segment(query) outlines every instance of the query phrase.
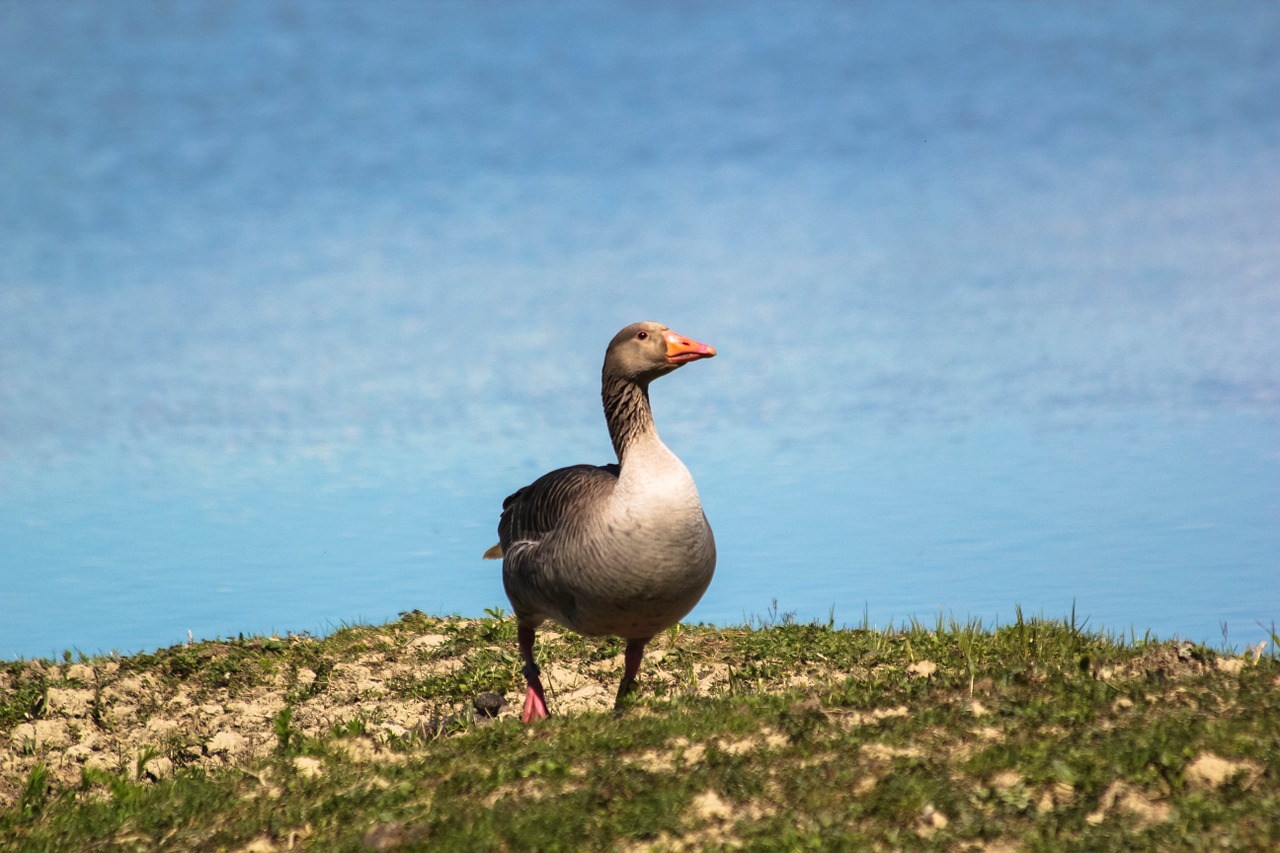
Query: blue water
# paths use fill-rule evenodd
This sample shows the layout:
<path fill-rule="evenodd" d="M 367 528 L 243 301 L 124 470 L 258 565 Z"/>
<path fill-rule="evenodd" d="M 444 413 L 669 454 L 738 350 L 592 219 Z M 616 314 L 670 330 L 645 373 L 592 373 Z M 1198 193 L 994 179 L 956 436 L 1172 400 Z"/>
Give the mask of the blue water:
<path fill-rule="evenodd" d="M 553 466 L 611 458 L 598 401 L 599 359 L 612 332 L 635 319 L 657 319 L 721 351 L 653 386 L 659 429 L 697 477 L 721 550 L 717 579 L 691 619 L 733 624 L 776 607 L 802 618 L 882 625 L 945 615 L 1008 622 L 1015 610 L 1116 630 L 1242 646 L 1263 641 L 1280 613 L 1280 95 L 1280 6 L 1256 1 L 1206 11 L 1194 2 L 672 3 L 14 2 L 0 5 L 0 657 L 150 649 L 197 637 L 328 629 L 412 609 L 473 615 L 505 603 L 496 564 L 483 562 L 503 496 Z"/>

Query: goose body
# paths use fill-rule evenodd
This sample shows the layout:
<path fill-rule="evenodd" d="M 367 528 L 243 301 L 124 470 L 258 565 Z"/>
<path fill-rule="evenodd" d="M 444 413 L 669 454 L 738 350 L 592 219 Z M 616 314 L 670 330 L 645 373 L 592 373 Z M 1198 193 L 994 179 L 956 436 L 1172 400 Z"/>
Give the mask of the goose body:
<path fill-rule="evenodd" d="M 577 465 L 552 471 L 506 498 L 498 530 L 500 542 L 487 556 L 503 556 L 503 585 L 516 615 L 528 689 L 523 717 L 526 722 L 548 714 L 532 649 L 536 630 L 548 618 L 582 634 L 619 636 L 627 640 L 626 665 L 618 701 L 631 692 L 646 643 L 660 631 L 677 623 L 697 604 L 712 579 L 716 559 L 714 537 L 703 512 L 696 486 L 687 468 L 661 441 L 654 425 L 648 397 L 648 383 L 690 361 L 715 356 L 714 348 L 680 336 L 658 323 L 637 323 L 620 330 L 608 347 L 602 373 L 602 400 L 618 463 L 603 466 Z"/>

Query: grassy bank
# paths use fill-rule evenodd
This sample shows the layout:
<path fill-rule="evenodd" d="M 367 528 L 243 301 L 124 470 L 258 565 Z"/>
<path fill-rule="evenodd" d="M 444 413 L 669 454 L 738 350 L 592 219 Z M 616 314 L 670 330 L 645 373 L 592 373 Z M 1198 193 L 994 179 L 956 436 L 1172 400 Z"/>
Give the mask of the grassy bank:
<path fill-rule="evenodd" d="M 737 630 L 679 626 L 654 639 L 636 703 L 619 716 L 610 709 L 621 667 L 621 644 L 548 631 L 538 646 L 554 718 L 531 728 L 517 722 L 522 687 L 512 620 L 499 614 L 473 621 L 412 613 L 389 625 L 347 627 L 328 637 L 251 638 L 180 646 L 141 656 L 0 663 L 0 848 L 24 850 L 758 849 L 1087 850 L 1272 849 L 1280 847 L 1280 665 L 1271 649 L 1236 654 L 1194 645 L 1100 635 L 1063 622 L 1022 619 L 995 629 L 951 622 L 886 630 L 845 630 L 780 620 Z"/>

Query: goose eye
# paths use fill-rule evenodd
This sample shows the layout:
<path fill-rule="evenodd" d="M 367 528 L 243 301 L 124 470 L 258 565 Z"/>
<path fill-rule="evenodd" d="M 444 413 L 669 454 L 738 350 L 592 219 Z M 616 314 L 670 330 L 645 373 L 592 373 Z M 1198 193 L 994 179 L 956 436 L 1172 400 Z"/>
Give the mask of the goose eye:
<path fill-rule="evenodd" d="M 636 336 L 638 340 L 644 340 L 649 337 L 649 333 L 646 331 L 639 331 Z"/>

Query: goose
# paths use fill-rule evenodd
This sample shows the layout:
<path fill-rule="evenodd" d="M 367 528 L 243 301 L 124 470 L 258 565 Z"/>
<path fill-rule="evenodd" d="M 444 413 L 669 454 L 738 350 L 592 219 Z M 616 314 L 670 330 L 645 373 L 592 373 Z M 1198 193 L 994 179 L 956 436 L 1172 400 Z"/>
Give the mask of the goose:
<path fill-rule="evenodd" d="M 607 427 L 619 462 L 600 466 L 580 464 L 554 470 L 505 498 L 498 528 L 500 541 L 483 556 L 502 560 L 503 585 L 514 611 L 527 689 L 521 719 L 526 724 L 549 716 L 534 650 L 536 630 L 549 619 L 585 636 L 618 636 L 625 640 L 624 671 L 615 702 L 619 709 L 633 692 L 647 642 L 688 614 L 709 587 L 716 561 L 715 543 L 693 479 L 683 462 L 658 438 L 647 393 L 651 381 L 693 361 L 717 355 L 713 347 L 679 335 L 660 323 L 640 322 L 621 329 L 607 347 L 602 372 L 602 398 Z"/>

